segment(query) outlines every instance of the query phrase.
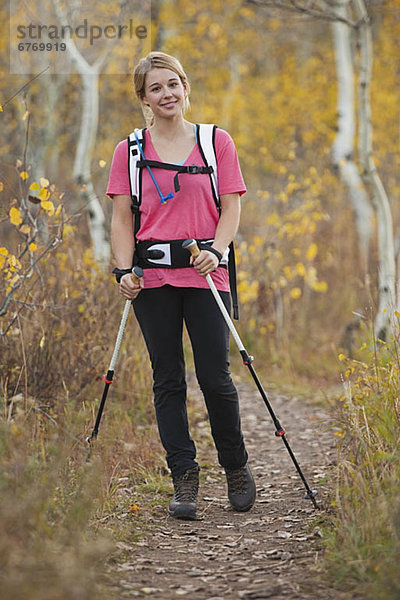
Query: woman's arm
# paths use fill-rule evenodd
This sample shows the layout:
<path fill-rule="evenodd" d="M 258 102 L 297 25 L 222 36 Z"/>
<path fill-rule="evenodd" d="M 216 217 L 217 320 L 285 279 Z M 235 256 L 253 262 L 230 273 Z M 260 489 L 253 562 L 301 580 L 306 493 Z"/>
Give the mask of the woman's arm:
<path fill-rule="evenodd" d="M 113 198 L 113 211 L 111 225 L 111 240 L 113 253 L 117 263 L 117 267 L 121 269 L 131 269 L 133 264 L 134 246 L 133 219 L 131 208 L 131 198 L 127 195 L 115 195 Z M 140 284 L 135 283 L 130 274 L 122 276 L 120 283 L 120 293 L 127 299 L 133 300 L 138 294 L 143 285 L 141 280 Z"/>
<path fill-rule="evenodd" d="M 113 253 L 117 263 L 117 267 L 121 269 L 127 269 L 132 267 L 133 256 L 134 252 L 133 219 L 131 208 L 131 198 L 127 195 L 115 195 L 113 198 L 113 209 L 111 225 L 111 240 Z"/>
<path fill-rule="evenodd" d="M 212 246 L 222 254 L 224 253 L 226 249 L 234 238 L 237 232 L 239 226 L 241 206 L 240 203 L 240 196 L 237 192 L 233 194 L 228 194 L 220 196 L 221 206 L 221 215 L 216 229 L 215 238 Z"/>
<path fill-rule="evenodd" d="M 240 195 L 237 193 L 223 195 L 220 197 L 221 205 L 221 215 L 216 230 L 214 241 L 211 246 L 223 254 L 228 246 L 235 236 L 239 225 L 240 215 Z M 218 265 L 218 258 L 210 252 L 205 251 L 201 251 L 199 255 L 193 264 L 199 274 L 205 276 L 213 271 Z"/>

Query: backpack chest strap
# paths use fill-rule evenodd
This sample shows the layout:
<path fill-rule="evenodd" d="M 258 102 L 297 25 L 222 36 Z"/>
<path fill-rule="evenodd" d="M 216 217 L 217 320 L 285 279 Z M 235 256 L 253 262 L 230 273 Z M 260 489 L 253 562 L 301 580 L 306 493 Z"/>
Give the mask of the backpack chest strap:
<path fill-rule="evenodd" d="M 138 167 L 143 167 L 158 168 L 177 172 L 174 178 L 174 189 L 177 193 L 180 189 L 179 178 L 179 174 L 183 173 L 194 174 L 211 174 L 214 170 L 212 166 L 183 165 L 174 164 L 151 160 L 145 159 L 147 160 L 140 160 L 136 163 Z"/>

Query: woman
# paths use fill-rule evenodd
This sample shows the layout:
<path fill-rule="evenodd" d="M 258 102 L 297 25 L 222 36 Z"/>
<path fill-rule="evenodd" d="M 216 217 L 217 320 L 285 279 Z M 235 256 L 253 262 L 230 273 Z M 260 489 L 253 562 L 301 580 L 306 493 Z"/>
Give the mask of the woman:
<path fill-rule="evenodd" d="M 181 332 L 185 323 L 192 344 L 197 379 L 204 396 L 220 464 L 225 469 L 230 503 L 234 510 L 245 511 L 253 507 L 256 491 L 241 430 L 237 391 L 230 376 L 228 359 L 229 331 L 204 277 L 210 273 L 226 306 L 230 310 L 229 280 L 226 268 L 218 266 L 237 230 L 240 216 L 240 195 L 246 192 L 233 142 L 225 131 L 216 128 L 215 141 L 221 210 L 219 215 L 212 193 L 210 176 L 200 171 L 179 174 L 180 189 L 176 192 L 176 172 L 162 168 L 141 168 L 140 226 L 137 232 L 133 230 L 128 162 L 128 143 L 126 139 L 119 143 L 114 152 L 107 193 L 113 200 L 112 245 L 117 265 L 116 273 L 121 295 L 131 301 L 148 349 L 153 369 L 155 410 L 161 440 L 164 447 L 174 486 L 174 496 L 169 506 L 170 516 L 183 519 L 195 519 L 199 477 L 195 445 L 189 433 L 186 405 L 185 368 Z M 185 72 L 177 59 L 161 52 L 152 52 L 138 63 L 134 73 L 135 90 L 148 124 L 140 151 L 146 160 L 172 164 L 205 166 L 197 142 L 195 125 L 184 119 L 183 114 L 188 105 L 190 86 Z M 202 246 L 199 256 L 194 260 L 188 256 L 186 266 L 171 264 L 172 268 L 146 268 L 140 284 L 134 282 L 129 274 L 133 264 L 144 262 L 146 242 L 162 240 L 175 244 L 189 238 L 214 241 Z"/>

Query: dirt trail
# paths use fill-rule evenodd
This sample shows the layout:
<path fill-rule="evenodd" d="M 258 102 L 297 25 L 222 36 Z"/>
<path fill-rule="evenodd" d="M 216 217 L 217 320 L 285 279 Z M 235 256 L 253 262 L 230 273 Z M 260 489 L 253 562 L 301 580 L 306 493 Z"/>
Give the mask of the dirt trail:
<path fill-rule="evenodd" d="M 198 460 L 207 464 L 201 471 L 198 512 L 199 520 L 190 522 L 178 521 L 168 517 L 164 507 L 158 510 L 145 537 L 116 565 L 119 598 L 150 597 L 156 600 L 167 600 L 185 596 L 194 600 L 251 600 L 267 598 L 289 598 L 293 600 L 338 599 L 338 594 L 310 580 L 310 574 L 320 555 L 321 532 L 315 522 L 318 512 L 314 510 L 311 501 L 304 499 L 304 489 L 282 441 L 274 436 L 274 428 L 264 404 L 257 391 L 246 384 L 239 384 L 243 430 L 258 491 L 254 508 L 248 513 L 232 512 L 227 499 L 225 477 L 216 460 L 215 450 L 195 439 L 199 447 Z M 325 492 L 321 479 L 325 478 L 335 459 L 335 439 L 331 431 L 325 431 L 327 417 L 321 410 L 298 399 L 271 395 L 271 402 L 282 424 L 288 431 L 287 437 L 312 488 L 318 489 L 318 502 L 323 505 Z M 198 430 L 208 429 L 205 421 Z"/>

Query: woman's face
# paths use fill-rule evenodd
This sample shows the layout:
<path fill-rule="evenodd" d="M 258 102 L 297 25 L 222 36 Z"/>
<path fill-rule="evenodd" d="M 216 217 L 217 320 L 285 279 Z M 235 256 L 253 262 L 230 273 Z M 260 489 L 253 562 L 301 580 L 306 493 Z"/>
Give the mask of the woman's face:
<path fill-rule="evenodd" d="M 153 68 L 147 73 L 145 83 L 145 93 L 143 100 L 151 109 L 155 117 L 164 118 L 169 118 L 181 115 L 184 107 L 186 92 L 180 77 L 173 71 L 166 68 Z"/>

